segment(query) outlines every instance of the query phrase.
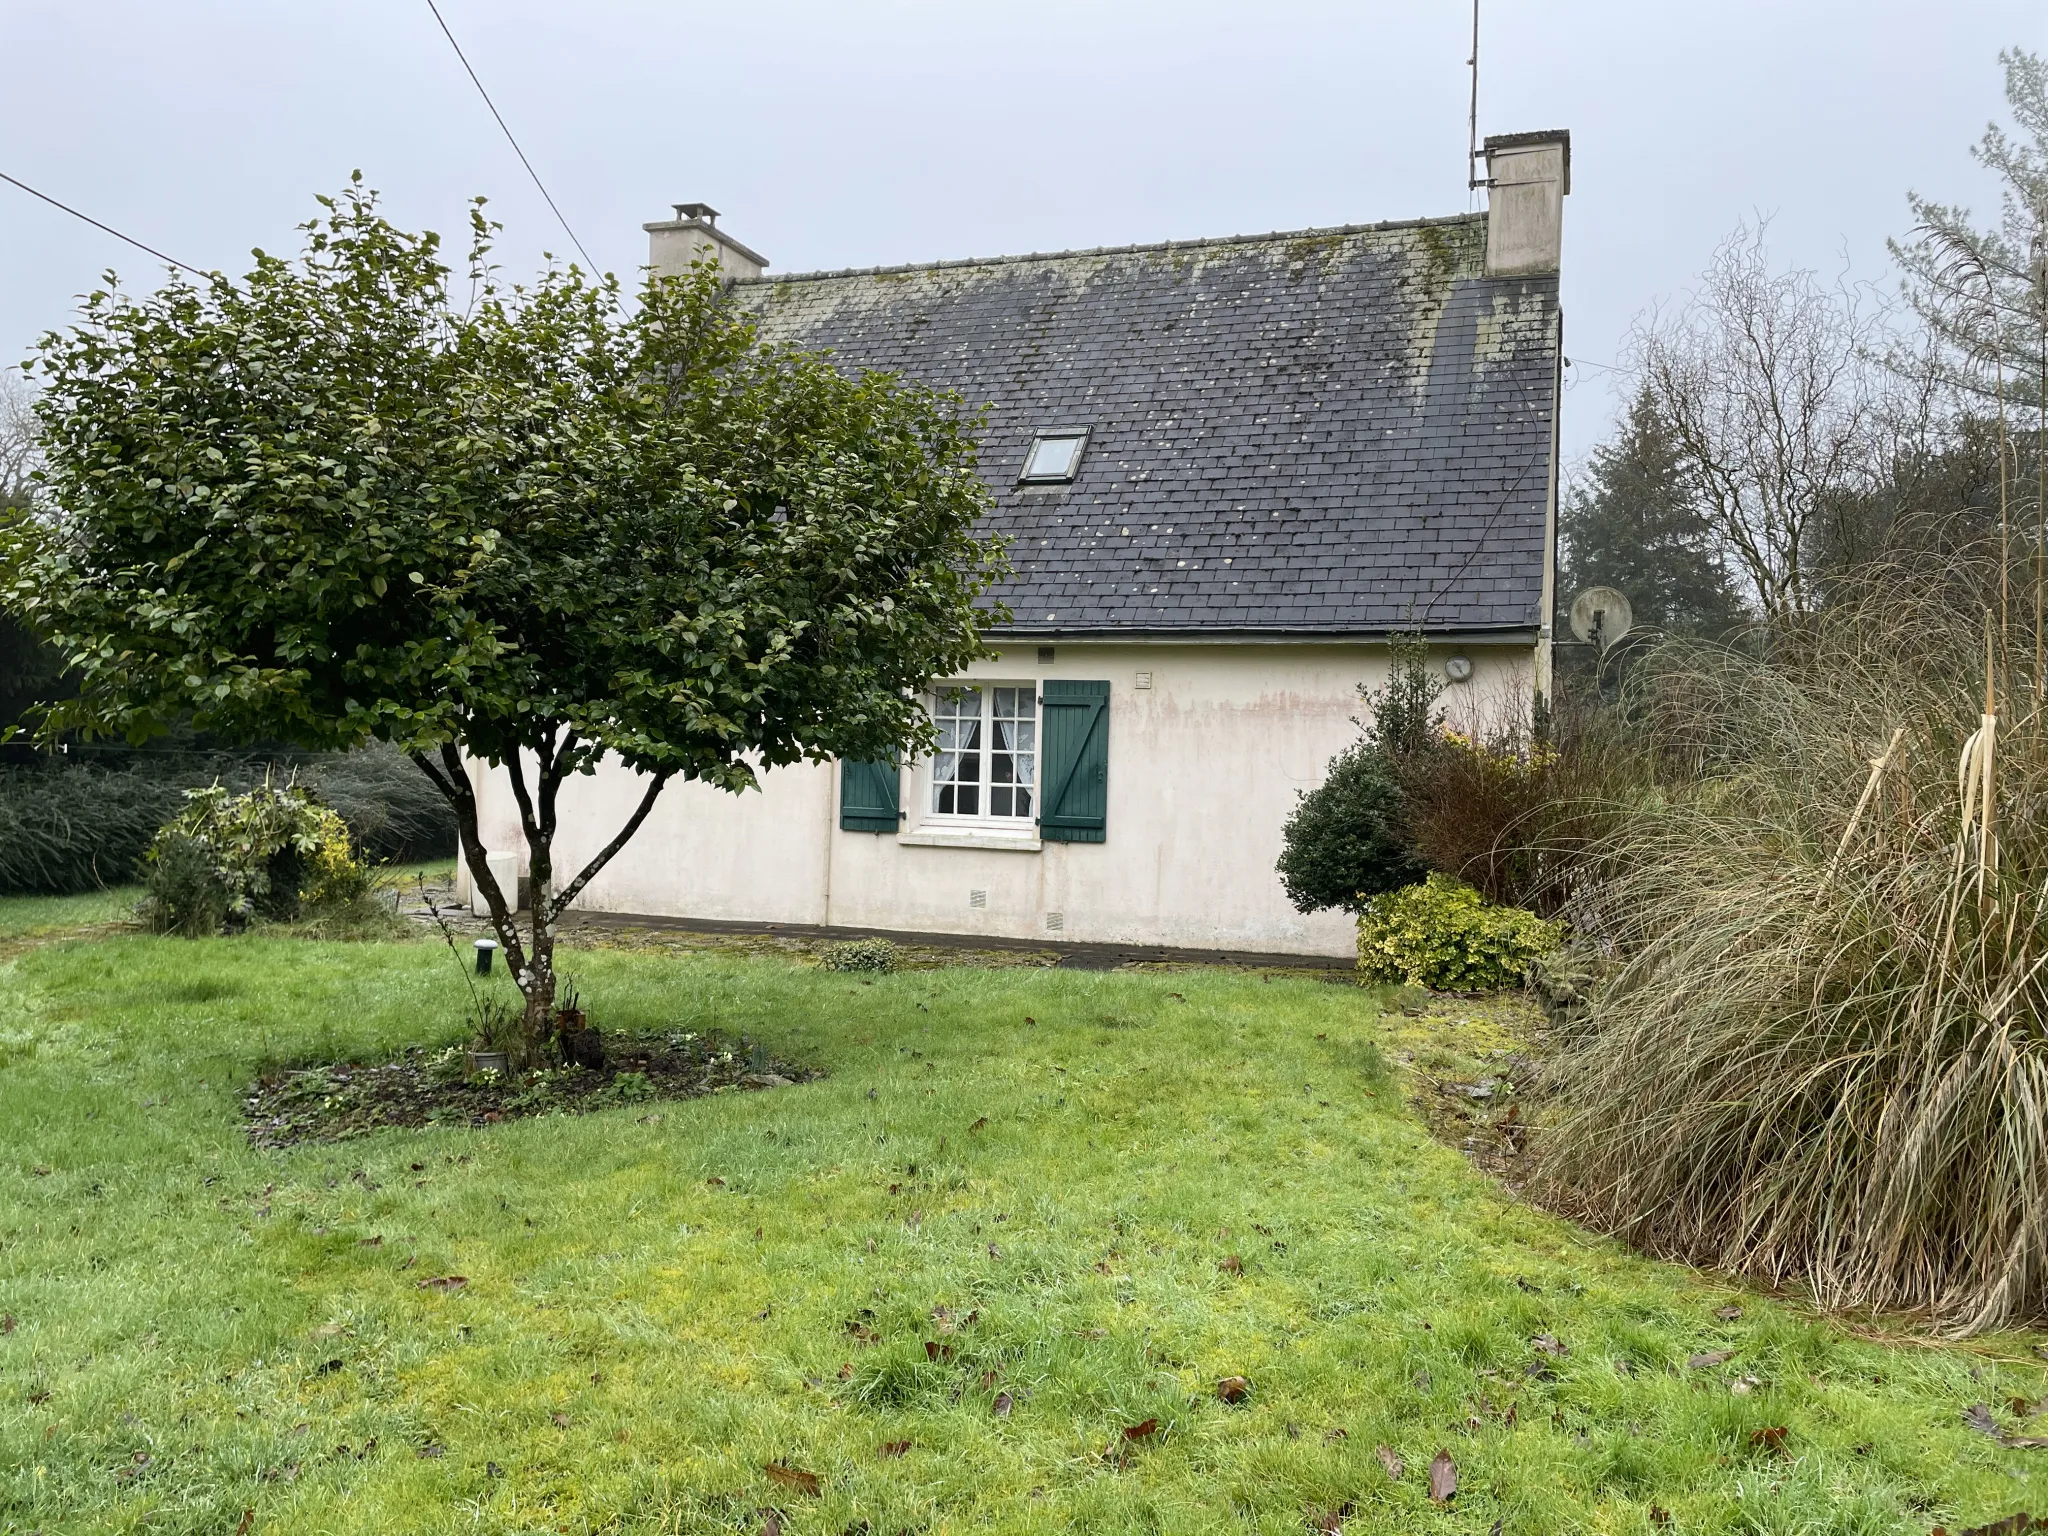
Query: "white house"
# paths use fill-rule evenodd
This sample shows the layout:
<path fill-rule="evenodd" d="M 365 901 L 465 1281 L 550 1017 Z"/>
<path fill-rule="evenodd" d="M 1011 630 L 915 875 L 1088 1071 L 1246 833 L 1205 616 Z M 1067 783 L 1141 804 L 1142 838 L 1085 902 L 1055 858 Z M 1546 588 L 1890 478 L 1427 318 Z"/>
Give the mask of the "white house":
<path fill-rule="evenodd" d="M 648 227 L 656 269 L 681 270 L 702 252 L 715 255 L 771 340 L 833 352 L 844 368 L 893 370 L 989 404 L 981 458 L 1016 572 L 1000 593 L 1015 617 L 989 637 L 998 655 L 932 687 L 944 751 L 916 763 L 781 767 L 746 796 L 672 784 L 641 832 L 580 898 L 582 908 L 703 920 L 1335 956 L 1352 951 L 1348 917 L 1295 912 L 1273 871 L 1285 817 L 1357 729 L 1358 687 L 1385 677 L 1387 635 L 1422 627 L 1457 708 L 1472 714 L 1544 686 L 1550 657 L 1561 352 L 1558 270 L 1570 140 L 1561 130 L 1488 139 L 1489 211 L 1474 215 L 1215 240 L 767 278 L 765 260 L 726 234 L 701 203 Z M 567 785 L 557 868 L 578 868 L 619 826 L 640 794 L 632 775 L 618 768 Z M 519 849 L 518 823 L 504 775 L 475 770 L 488 847 Z"/>

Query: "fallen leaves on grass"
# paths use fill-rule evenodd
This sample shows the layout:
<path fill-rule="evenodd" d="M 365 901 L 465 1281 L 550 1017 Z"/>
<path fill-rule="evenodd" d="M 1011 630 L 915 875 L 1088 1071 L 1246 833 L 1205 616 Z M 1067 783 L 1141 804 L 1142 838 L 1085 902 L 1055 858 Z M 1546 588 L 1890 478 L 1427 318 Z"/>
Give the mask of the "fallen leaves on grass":
<path fill-rule="evenodd" d="M 1138 1442 L 1151 1436 L 1157 1432 L 1158 1422 L 1156 1418 L 1149 1418 L 1137 1424 L 1122 1429 L 1122 1438 L 1127 1442 Z"/>
<path fill-rule="evenodd" d="M 1781 1452 L 1788 1433 L 1787 1426 L 1773 1426 L 1752 1431 L 1748 1438 L 1751 1446 L 1765 1449 L 1775 1452 Z"/>
<path fill-rule="evenodd" d="M 448 1293 L 462 1289 L 469 1283 L 467 1277 L 458 1274 L 426 1278 L 416 1283 L 419 1289 Z"/>
<path fill-rule="evenodd" d="M 1989 1436 L 2005 1449 L 2048 1449 L 2048 1437 L 2012 1435 L 1998 1424 L 1987 1404 L 1977 1403 L 1965 1409 L 1962 1416 L 1966 1426 Z"/>
<path fill-rule="evenodd" d="M 1355 1512 L 1355 1506 L 1350 1500 L 1332 1509 L 1325 1509 L 1310 1505 L 1305 1511 L 1308 1527 L 1312 1532 L 1339 1533 L 1343 1531 L 1345 1521 Z"/>
<path fill-rule="evenodd" d="M 1713 1315 L 1719 1320 L 1726 1322 L 1738 1321 L 1743 1315 L 1743 1309 L 1740 1305 L 1728 1304 L 1715 1309 Z"/>
<path fill-rule="evenodd" d="M 906 1439 L 883 1443 L 878 1449 L 878 1456 L 882 1459 L 897 1459 L 905 1455 L 911 1447 L 911 1441 Z"/>
<path fill-rule="evenodd" d="M 1429 1491 L 1430 1500 L 1435 1503 L 1449 1503 L 1455 1496 L 1459 1485 L 1455 1464 L 1447 1450 L 1440 1449 L 1433 1458 L 1428 1469 Z"/>
<path fill-rule="evenodd" d="M 984 1114 L 972 1122 L 968 1128 L 971 1134 L 985 1129 L 988 1123 L 988 1117 Z"/>
<path fill-rule="evenodd" d="M 1398 1480 L 1404 1475 L 1405 1464 L 1399 1454 L 1386 1444 L 1382 1443 L 1375 1447 L 1375 1455 L 1391 1479 Z"/>
<path fill-rule="evenodd" d="M 1997 1521 L 1957 1531 L 1953 1536 L 2016 1536 L 2029 1530 L 2048 1529 L 2048 1517 L 2034 1517 L 2024 1510 Z M 1950 1536 L 1945 1526 L 1935 1526 L 1930 1536 Z"/>
<path fill-rule="evenodd" d="M 572 1420 L 568 1414 L 561 1412 L 556 1412 L 551 1415 L 551 1421 L 556 1428 L 567 1430 L 572 1426 Z"/>
<path fill-rule="evenodd" d="M 1696 1353 L 1688 1357 L 1686 1364 L 1688 1369 L 1696 1370 L 1713 1368 L 1723 1364 L 1733 1358 L 1736 1352 L 1734 1349 L 1720 1349 Z"/>
<path fill-rule="evenodd" d="M 1216 1391 L 1218 1398 L 1226 1404 L 1235 1404 L 1241 1402 L 1249 1395 L 1251 1388 L 1247 1378 L 1240 1376 L 1228 1376 L 1218 1381 Z"/>
<path fill-rule="evenodd" d="M 1556 1358 L 1566 1356 L 1569 1352 L 1568 1348 L 1552 1334 L 1542 1332 L 1531 1340 L 1532 1347 L 1540 1354 Z"/>
<path fill-rule="evenodd" d="M 770 1479 L 783 1486 L 788 1487 L 812 1497 L 818 1496 L 822 1489 L 822 1479 L 818 1474 L 790 1466 L 785 1462 L 772 1462 L 764 1465 L 763 1469 Z"/>
<path fill-rule="evenodd" d="M 1001 1418 L 1006 1418 L 1012 1413 L 1014 1405 L 1014 1399 L 1011 1393 L 1005 1391 L 997 1395 L 992 1404 L 992 1411 L 995 1416 Z"/>
<path fill-rule="evenodd" d="M 1217 1267 L 1220 1272 L 1236 1275 L 1243 1273 L 1243 1264 L 1239 1255 L 1231 1254 L 1218 1262 Z"/>

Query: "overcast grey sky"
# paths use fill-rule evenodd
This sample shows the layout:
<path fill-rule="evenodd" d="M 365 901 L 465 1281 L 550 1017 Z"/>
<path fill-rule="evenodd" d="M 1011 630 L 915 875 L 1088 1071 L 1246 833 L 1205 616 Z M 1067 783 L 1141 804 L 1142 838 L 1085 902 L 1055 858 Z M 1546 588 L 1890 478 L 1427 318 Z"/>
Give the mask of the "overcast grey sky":
<path fill-rule="evenodd" d="M 725 226 L 785 272 L 1366 222 L 1465 210 L 1467 0 L 1217 3 L 1206 0 L 779 0 L 768 6 L 613 0 L 441 0 L 444 14 L 593 259 L 623 272 L 646 259 L 641 224 L 681 200 L 711 201 Z M 1565 127 L 1574 134 L 1564 278 L 1568 352 L 1588 363 L 1613 363 L 1634 315 L 1681 290 L 1737 220 L 1768 213 L 1780 261 L 1881 277 L 1885 237 L 1905 228 L 1907 188 L 1989 209 L 1991 192 L 1966 152 L 2000 108 L 1999 48 L 2048 49 L 2048 7 L 2039 0 L 1718 0 L 1681 6 L 1632 0 L 1484 0 L 1480 132 Z M 195 266 L 241 271 L 251 246 L 290 250 L 313 197 L 360 167 L 400 222 L 460 233 L 464 198 L 483 192 L 507 227 L 500 255 L 515 275 L 567 246 L 420 0 L 0 0 L 0 168 Z M 112 264 L 131 287 L 159 280 L 151 259 L 0 184 L 0 359 L 18 358 Z M 1612 419 L 1611 376 L 1586 366 L 1567 399 L 1567 451 L 1582 454 Z"/>

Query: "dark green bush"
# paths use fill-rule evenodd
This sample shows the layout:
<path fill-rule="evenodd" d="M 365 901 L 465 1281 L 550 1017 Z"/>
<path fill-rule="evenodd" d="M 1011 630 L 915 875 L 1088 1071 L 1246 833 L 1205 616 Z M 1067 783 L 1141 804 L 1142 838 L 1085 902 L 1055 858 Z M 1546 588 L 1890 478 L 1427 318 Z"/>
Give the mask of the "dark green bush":
<path fill-rule="evenodd" d="M 1443 719 L 1436 706 L 1442 685 L 1428 667 L 1427 643 L 1417 634 L 1391 638 L 1389 677 L 1384 687 L 1358 690 L 1370 718 L 1362 738 L 1332 759 L 1323 785 L 1305 793 L 1283 829 L 1283 851 L 1276 867 L 1291 902 L 1304 913 L 1332 907 L 1358 913 L 1373 896 L 1402 888 L 1423 878 L 1429 869 L 1412 846 L 1406 827 L 1402 769 L 1404 760 L 1427 750 Z"/>
<path fill-rule="evenodd" d="M 1305 793 L 1283 829 L 1283 852 L 1276 866 L 1290 900 L 1302 912 L 1336 908 L 1359 913 L 1373 896 L 1405 887 L 1422 878 L 1428 871 L 1408 846 L 1402 826 L 1401 782 L 1387 753 L 1377 743 L 1362 740 L 1334 758 L 1324 783 Z"/>
<path fill-rule="evenodd" d="M 183 802 L 178 786 L 139 774 L 62 764 L 0 769 L 0 895 L 70 894 L 128 882 L 137 878 L 140 861 L 157 830 Z"/>
<path fill-rule="evenodd" d="M 226 920 L 233 899 L 218 874 L 213 849 L 201 838 L 166 828 L 154 845 L 147 872 L 146 916 L 158 931 L 196 938 L 219 934 Z"/>

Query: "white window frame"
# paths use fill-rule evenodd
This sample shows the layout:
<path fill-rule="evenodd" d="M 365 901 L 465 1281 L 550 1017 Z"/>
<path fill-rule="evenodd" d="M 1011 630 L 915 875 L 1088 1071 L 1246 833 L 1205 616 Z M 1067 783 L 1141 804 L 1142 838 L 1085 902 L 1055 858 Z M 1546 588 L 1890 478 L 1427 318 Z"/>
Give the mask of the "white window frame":
<path fill-rule="evenodd" d="M 1036 681 L 1005 678 L 964 678 L 936 685 L 924 701 L 935 716 L 941 699 L 961 691 L 979 691 L 981 701 L 978 782 L 980 808 L 973 814 L 939 811 L 935 757 L 920 758 L 913 766 L 908 787 L 916 809 L 910 826 L 899 840 L 914 846 L 967 846 L 1035 851 L 1040 847 L 1038 762 L 1042 752 L 1043 706 Z M 1015 690 L 1031 701 L 1032 755 L 1031 811 L 1027 815 L 996 816 L 988 808 L 992 802 L 991 743 L 994 739 L 996 696 L 998 689 Z"/>
<path fill-rule="evenodd" d="M 1088 452 L 1090 428 L 1040 431 L 1034 435 L 1027 449 L 1017 483 L 1022 486 L 1055 486 L 1071 484 L 1077 479 L 1079 469 Z M 1062 474 L 1034 474 L 1031 469 L 1041 446 L 1050 441 L 1071 441 L 1076 444 L 1068 467 Z"/>

